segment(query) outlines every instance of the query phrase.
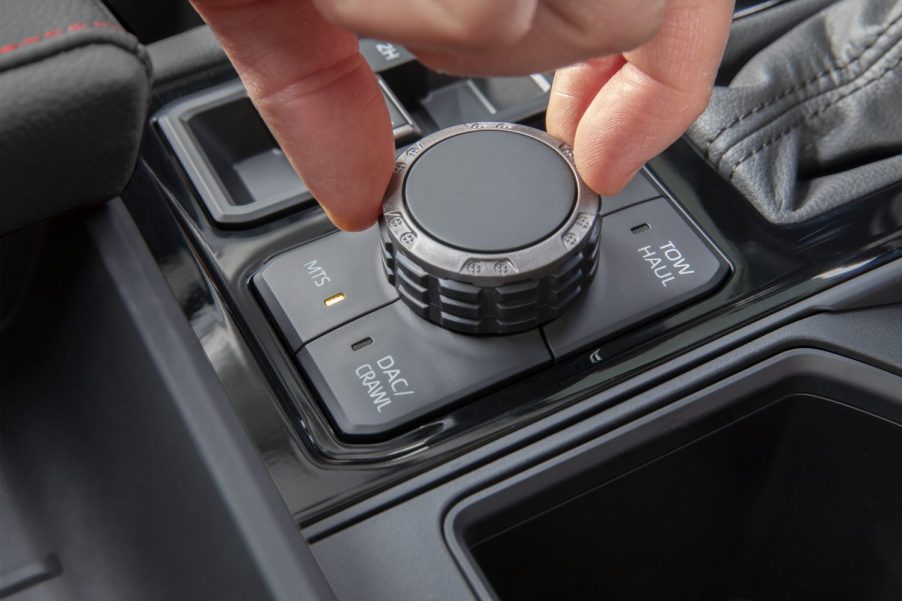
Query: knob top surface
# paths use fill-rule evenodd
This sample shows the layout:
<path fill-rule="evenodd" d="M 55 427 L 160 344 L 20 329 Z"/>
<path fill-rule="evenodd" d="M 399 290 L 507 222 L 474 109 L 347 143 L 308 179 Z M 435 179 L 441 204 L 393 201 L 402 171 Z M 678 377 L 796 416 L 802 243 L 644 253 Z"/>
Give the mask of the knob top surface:
<path fill-rule="evenodd" d="M 412 217 L 426 233 L 450 246 L 463 250 L 481 253 L 505 252 L 528 247 L 548 237 L 561 227 L 573 211 L 577 190 L 577 184 L 572 170 L 557 150 L 537 139 L 514 131 L 471 130 L 448 138 L 424 151 L 410 168 L 404 187 L 404 201 Z"/>

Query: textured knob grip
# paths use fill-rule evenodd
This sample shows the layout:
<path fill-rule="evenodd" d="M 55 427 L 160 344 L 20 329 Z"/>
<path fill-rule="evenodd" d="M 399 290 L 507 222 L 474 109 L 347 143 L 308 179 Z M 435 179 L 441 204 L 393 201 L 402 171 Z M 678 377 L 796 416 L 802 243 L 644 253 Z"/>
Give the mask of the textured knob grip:
<path fill-rule="evenodd" d="M 505 123 L 478 123 L 446 129 L 422 140 L 399 157 L 387 194 L 380 225 L 385 273 L 406 304 L 419 315 L 448 329 L 471 334 L 508 334 L 531 329 L 563 313 L 593 279 L 597 267 L 600 221 L 597 216 L 600 199 L 578 178 L 569 147 L 536 129 Z"/>

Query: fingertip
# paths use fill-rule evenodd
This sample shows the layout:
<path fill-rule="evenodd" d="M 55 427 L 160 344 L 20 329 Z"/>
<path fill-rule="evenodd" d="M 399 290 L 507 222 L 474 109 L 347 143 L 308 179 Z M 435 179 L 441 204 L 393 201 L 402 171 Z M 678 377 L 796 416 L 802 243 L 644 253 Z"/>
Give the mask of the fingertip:
<path fill-rule="evenodd" d="M 545 116 L 545 126 L 548 134 L 573 146 L 578 122 L 590 101 L 582 97 L 595 94 L 591 92 L 584 94 L 580 91 L 576 91 L 571 80 L 571 72 L 575 67 L 567 67 L 557 71 L 554 77 Z"/>
<path fill-rule="evenodd" d="M 547 133 L 556 139 L 573 146 L 573 131 L 575 130 L 575 126 L 571 126 L 567 123 L 561 120 L 546 114 L 546 122 L 545 127 Z"/>
<path fill-rule="evenodd" d="M 373 225 L 381 214 L 383 198 L 391 176 L 395 156 L 393 143 L 386 145 L 381 137 L 368 139 L 368 144 L 359 148 L 364 152 L 350 157 L 347 163 L 335 165 L 330 172 L 328 167 L 323 167 L 312 173 L 316 178 L 311 187 L 315 196 L 329 219 L 340 229 L 351 232 L 364 230 Z"/>
<path fill-rule="evenodd" d="M 340 203 L 333 203 L 334 210 L 330 210 L 327 202 L 321 202 L 320 206 L 333 224 L 340 229 L 347 232 L 357 232 L 365 230 L 372 226 L 381 214 L 382 210 L 382 204 L 381 197 L 373 197 L 372 201 L 356 205 L 351 209 Z"/>
<path fill-rule="evenodd" d="M 605 97 L 610 90 L 601 92 L 585 113 L 578 126 L 574 142 L 574 157 L 578 171 L 585 182 L 595 191 L 605 197 L 618 194 L 647 160 L 659 151 L 661 142 L 655 138 L 662 132 L 648 130 L 655 125 L 648 116 L 636 110 L 636 104 L 630 103 L 607 102 Z"/>
<path fill-rule="evenodd" d="M 255 105 L 290 163 L 335 224 L 344 230 L 355 231 L 371 226 L 381 212 L 381 202 L 395 159 L 395 149 L 389 113 L 378 80 L 358 50 L 358 41 L 355 35 L 327 24 L 310 2 L 290 0 L 252 3 L 233 0 L 206 0 L 205 10 L 214 30 L 223 42 Z"/>
<path fill-rule="evenodd" d="M 621 55 L 593 59 L 566 67 L 556 71 L 552 85 L 546 116 L 546 129 L 549 134 L 572 145 L 574 144 L 578 125 L 585 112 L 599 91 L 625 62 Z"/>
<path fill-rule="evenodd" d="M 732 3 L 706 0 L 668 0 L 663 25 L 649 42 L 637 50 L 624 55 L 626 61 L 597 92 L 579 119 L 573 145 L 577 167 L 587 184 L 603 196 L 619 193 L 641 166 L 679 138 L 706 106 L 715 74 L 729 33 L 732 14 Z"/>
<path fill-rule="evenodd" d="M 618 156 L 597 156 L 589 160 L 581 158 L 585 153 L 575 150 L 575 158 L 578 172 L 585 183 L 594 191 L 603 196 L 613 196 L 621 193 L 627 184 L 633 179 L 644 164 L 645 160 L 624 160 Z"/>
<path fill-rule="evenodd" d="M 299 80 L 282 92 L 271 96 L 258 103 L 288 159 L 336 227 L 348 231 L 359 231 L 372 225 L 380 213 L 383 196 L 392 172 L 395 156 L 394 136 L 384 96 L 375 76 L 363 62 L 357 61 L 359 68 L 336 73 L 334 69 Z"/>

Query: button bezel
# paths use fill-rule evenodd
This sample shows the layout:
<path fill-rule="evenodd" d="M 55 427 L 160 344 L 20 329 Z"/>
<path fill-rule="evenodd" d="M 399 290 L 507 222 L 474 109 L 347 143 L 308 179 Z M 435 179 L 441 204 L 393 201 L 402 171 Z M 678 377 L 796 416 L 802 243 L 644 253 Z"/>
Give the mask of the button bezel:
<path fill-rule="evenodd" d="M 428 136 L 405 150 L 397 159 L 384 201 L 380 226 L 391 242 L 404 250 L 405 255 L 437 276 L 470 283 L 484 287 L 498 286 L 516 281 L 541 278 L 553 273 L 562 262 L 582 251 L 586 239 L 592 232 L 598 217 L 600 198 L 578 176 L 570 146 L 539 130 L 522 125 L 504 122 L 476 122 L 449 128 Z M 422 229 L 408 211 L 403 195 L 406 179 L 411 167 L 427 149 L 455 136 L 488 129 L 497 129 L 529 137 L 548 146 L 561 156 L 572 172 L 577 187 L 573 208 L 566 220 L 546 237 L 533 245 L 520 249 L 497 253 L 483 253 L 461 250 L 438 240 Z"/>

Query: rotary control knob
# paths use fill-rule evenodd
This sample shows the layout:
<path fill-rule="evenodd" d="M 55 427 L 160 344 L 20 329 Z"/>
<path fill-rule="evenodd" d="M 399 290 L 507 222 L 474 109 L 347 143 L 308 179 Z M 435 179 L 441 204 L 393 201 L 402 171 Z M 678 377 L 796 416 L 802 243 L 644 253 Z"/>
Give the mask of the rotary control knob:
<path fill-rule="evenodd" d="M 538 130 L 517 124 L 480 122 L 445 129 L 429 136 L 407 149 L 398 159 L 385 197 L 380 225 L 384 270 L 404 301 L 415 313 L 448 329 L 471 334 L 507 334 L 533 328 L 563 313 L 595 276 L 600 229 L 599 196 L 585 185 L 576 172 L 571 147 Z"/>

